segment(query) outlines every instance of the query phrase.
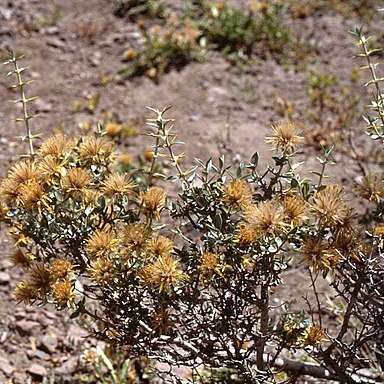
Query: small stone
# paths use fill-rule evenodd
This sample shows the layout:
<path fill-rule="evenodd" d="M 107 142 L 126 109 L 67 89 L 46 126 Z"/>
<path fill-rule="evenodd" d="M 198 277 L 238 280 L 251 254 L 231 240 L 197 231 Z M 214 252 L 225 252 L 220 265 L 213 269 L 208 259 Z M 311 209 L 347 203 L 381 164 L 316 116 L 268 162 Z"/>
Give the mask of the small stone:
<path fill-rule="evenodd" d="M 72 356 L 60 366 L 56 368 L 55 368 L 54 372 L 55 376 L 59 377 L 62 379 L 67 379 L 67 378 L 71 379 L 73 376 L 73 372 L 75 372 L 79 364 L 79 357 L 73 356 Z"/>
<path fill-rule="evenodd" d="M 39 364 L 33 363 L 27 370 L 27 372 L 33 376 L 40 379 L 47 375 L 47 371 L 45 367 Z"/>
<path fill-rule="evenodd" d="M 11 19 L 13 15 L 13 11 L 11 9 L 1 8 L 0 9 L 0 20 L 4 20 L 8 21 L 11 20 Z"/>
<path fill-rule="evenodd" d="M 9 273 L 8 273 L 4 271 L 0 271 L 0 285 L 8 285 L 10 281 L 10 277 Z"/>
<path fill-rule="evenodd" d="M 42 29 L 41 32 L 47 35 L 55 35 L 59 34 L 59 28 L 56 26 L 49 26 L 47 27 Z"/>
<path fill-rule="evenodd" d="M 38 346 L 37 344 L 38 349 L 50 354 L 54 352 L 57 347 L 58 343 L 58 342 L 57 338 L 52 337 L 49 335 L 44 335 L 38 342 Z"/>
<path fill-rule="evenodd" d="M 50 112 L 52 109 L 52 104 L 48 103 L 41 99 L 36 99 L 34 103 L 35 106 L 37 111 L 40 112 Z"/>
<path fill-rule="evenodd" d="M 34 331 L 39 329 L 40 328 L 40 324 L 38 322 L 26 320 L 20 320 L 16 322 L 15 327 L 18 332 L 23 336 L 32 335 Z"/>
<path fill-rule="evenodd" d="M 51 355 L 39 349 L 38 348 L 35 352 L 34 350 L 34 357 L 40 360 L 50 361 L 51 359 Z"/>
<path fill-rule="evenodd" d="M 99 66 L 101 62 L 101 53 L 98 51 L 94 51 L 88 58 L 88 59 L 91 65 L 95 67 Z"/>
<path fill-rule="evenodd" d="M 0 332 L 0 344 L 2 344 L 6 341 L 8 337 L 8 332 L 6 331 L 2 331 L 4 332 Z"/>
<path fill-rule="evenodd" d="M 0 357 L 0 371 L 1 371 L 8 377 L 10 377 L 14 371 L 14 368 L 9 361 L 9 360 L 3 357 Z"/>
<path fill-rule="evenodd" d="M 65 47 L 65 43 L 61 40 L 58 38 L 52 37 L 54 38 L 50 38 L 47 42 L 47 45 L 51 46 L 55 48 L 63 48 Z"/>

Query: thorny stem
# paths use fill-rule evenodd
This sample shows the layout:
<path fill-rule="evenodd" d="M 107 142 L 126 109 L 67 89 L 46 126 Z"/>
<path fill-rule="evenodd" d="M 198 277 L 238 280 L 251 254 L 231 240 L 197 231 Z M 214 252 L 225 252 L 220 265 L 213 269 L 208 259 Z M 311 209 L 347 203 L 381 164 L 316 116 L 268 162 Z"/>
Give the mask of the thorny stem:
<path fill-rule="evenodd" d="M 375 68 L 377 64 L 372 63 L 371 58 L 370 59 L 371 54 L 378 51 L 377 49 L 369 49 L 367 43 L 369 39 L 362 35 L 361 30 L 357 30 L 357 32 L 353 34 L 357 35 L 359 43 L 363 48 L 364 54 L 359 54 L 356 56 L 363 56 L 366 58 L 368 65 L 362 68 L 369 68 L 371 74 L 372 80 L 366 84 L 366 86 L 373 83 L 376 89 L 377 107 L 377 111 L 379 115 L 381 122 L 383 128 L 384 126 L 384 114 L 383 105 L 384 99 L 380 89 L 379 82 L 383 80 L 377 77 L 376 73 Z M 376 124 L 369 123 L 374 130 L 376 134 L 380 137 L 384 144 L 384 138 L 382 134 L 377 130 Z"/>
<path fill-rule="evenodd" d="M 9 52 L 10 59 L 7 63 L 13 63 L 14 67 L 14 71 L 10 73 L 15 73 L 17 78 L 17 83 L 12 87 L 18 87 L 20 90 L 20 99 L 15 101 L 22 103 L 23 113 L 23 118 L 19 119 L 16 119 L 16 121 L 24 121 L 26 128 L 26 138 L 28 141 L 29 151 L 29 155 L 32 159 L 35 155 L 33 145 L 33 138 L 36 137 L 32 135 L 30 127 L 29 120 L 35 116 L 33 116 L 28 114 L 27 103 L 35 99 L 35 97 L 28 99 L 26 97 L 24 86 L 30 82 L 22 82 L 21 72 L 26 68 L 19 68 L 18 63 L 18 59 L 23 57 L 17 58 L 13 52 Z"/>
<path fill-rule="evenodd" d="M 319 322 L 320 327 L 322 328 L 322 324 L 321 307 L 319 297 L 319 295 L 316 288 L 316 280 L 317 276 L 314 278 L 311 270 L 309 268 L 309 271 L 311 282 L 312 287 L 315 295 L 317 306 Z"/>

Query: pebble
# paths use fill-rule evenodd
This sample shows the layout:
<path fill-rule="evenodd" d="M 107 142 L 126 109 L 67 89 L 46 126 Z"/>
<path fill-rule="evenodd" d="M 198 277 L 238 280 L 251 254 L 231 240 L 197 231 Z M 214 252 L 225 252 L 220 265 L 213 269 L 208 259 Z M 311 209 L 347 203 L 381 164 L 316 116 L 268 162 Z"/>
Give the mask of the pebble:
<path fill-rule="evenodd" d="M 45 367 L 39 364 L 33 363 L 27 370 L 27 372 L 33 376 L 34 376 L 37 378 L 42 378 L 47 375 L 47 371 Z"/>
<path fill-rule="evenodd" d="M 54 374 L 62 379 L 67 379 L 71 380 L 73 377 L 73 372 L 75 372 L 79 364 L 79 357 L 73 356 L 72 356 L 60 366 L 54 369 Z"/>
<path fill-rule="evenodd" d="M 55 48 L 63 48 L 65 47 L 65 43 L 61 40 L 58 38 L 52 37 L 47 41 L 47 45 L 51 46 Z"/>
<path fill-rule="evenodd" d="M 58 341 L 57 338 L 52 337 L 49 335 L 43 335 L 40 340 L 39 338 L 37 345 L 37 348 L 45 352 L 50 354 L 54 352 L 56 349 L 58 345 Z"/>
<path fill-rule="evenodd" d="M 41 99 L 36 99 L 34 103 L 35 107 L 38 112 L 50 112 L 52 109 L 52 104 L 49 103 L 44 101 Z"/>
<path fill-rule="evenodd" d="M 89 63 L 90 61 L 91 66 L 96 67 L 100 65 L 101 61 L 101 53 L 99 51 L 95 51 L 88 57 Z"/>
<path fill-rule="evenodd" d="M 12 18 L 13 14 L 13 11 L 11 9 L 1 8 L 0 9 L 0 20 L 3 20 L 8 21 Z"/>
<path fill-rule="evenodd" d="M 0 271 L 0 285 L 8 285 L 11 279 L 9 273 L 8 273 L 4 271 Z"/>
<path fill-rule="evenodd" d="M 3 357 L 0 357 L 0 371 L 1 371 L 8 377 L 10 377 L 14 371 L 14 367 L 11 364 L 9 360 Z"/>
<path fill-rule="evenodd" d="M 22 336 L 31 335 L 35 332 L 34 331 L 39 329 L 40 328 L 40 324 L 38 322 L 26 320 L 20 320 L 16 322 L 15 327 L 16 329 Z"/>

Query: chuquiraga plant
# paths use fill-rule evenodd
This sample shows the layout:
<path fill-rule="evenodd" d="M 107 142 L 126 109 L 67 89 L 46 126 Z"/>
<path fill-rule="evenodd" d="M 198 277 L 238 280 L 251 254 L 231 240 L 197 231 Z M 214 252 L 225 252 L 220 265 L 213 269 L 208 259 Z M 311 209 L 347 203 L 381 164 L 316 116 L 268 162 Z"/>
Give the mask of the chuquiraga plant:
<path fill-rule="evenodd" d="M 73 316 L 88 316 L 95 320 L 93 334 L 114 345 L 123 346 L 133 357 L 142 356 L 174 366 L 180 365 L 191 368 L 190 377 L 178 377 L 171 369 L 164 372 L 158 366 L 156 373 L 165 382 L 215 382 L 274 383 L 276 369 L 286 371 L 293 379 L 303 374 L 350 384 L 361 382 L 379 383 L 383 376 L 383 301 L 383 216 L 384 184 L 382 175 L 372 175 L 364 179 L 359 188 L 360 195 L 375 204 L 374 223 L 364 232 L 357 223 L 355 213 L 347 201 L 342 187 L 335 183 L 324 183 L 326 166 L 330 163 L 331 147 L 324 151 L 316 181 L 303 180 L 298 173 L 297 149 L 304 141 L 292 123 L 281 123 L 273 127 L 272 135 L 267 139 L 276 153 L 274 165 L 260 172 L 256 153 L 248 164 L 241 163 L 235 171 L 220 157 L 216 165 L 211 159 L 183 172 L 180 160 L 185 154 L 174 151 L 178 142 L 172 130 L 172 121 L 164 116 L 167 110 L 150 109 L 156 116 L 149 120 L 150 135 L 155 141 L 148 179 L 139 184 L 129 181 L 129 175 L 114 172 L 114 145 L 101 134 L 72 140 L 64 135 L 50 136 L 31 157 L 13 166 L 1 184 L 2 214 L 9 226 L 16 245 L 10 259 L 25 270 L 25 276 L 19 283 L 14 294 L 17 301 L 28 303 L 54 303 L 60 309 L 68 308 Z M 275 307 L 272 303 L 277 287 L 283 285 L 285 271 L 298 261 L 306 266 L 314 299 L 298 314 L 285 305 Z M 330 297 L 338 306 L 339 325 L 328 329 L 323 300 L 316 286 L 325 275 L 330 279 Z M 171 200 L 164 188 L 152 185 L 157 178 L 180 183 L 179 199 Z M 158 158 L 167 158 L 176 171 L 169 176 L 154 172 Z M 307 364 L 288 359 L 292 351 L 310 357 L 319 364 Z"/>

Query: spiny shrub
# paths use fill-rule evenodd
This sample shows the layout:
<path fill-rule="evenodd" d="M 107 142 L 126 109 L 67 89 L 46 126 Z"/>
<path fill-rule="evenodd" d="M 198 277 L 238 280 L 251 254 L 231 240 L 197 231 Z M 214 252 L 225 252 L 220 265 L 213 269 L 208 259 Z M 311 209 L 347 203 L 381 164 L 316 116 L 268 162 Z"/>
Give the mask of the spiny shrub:
<path fill-rule="evenodd" d="M 366 175 L 358 187 L 360 196 L 372 203 L 372 222 L 361 226 L 343 188 L 335 182 L 326 183 L 326 167 L 331 161 L 332 147 L 324 149 L 319 171 L 314 171 L 314 180 L 303 179 L 298 172 L 301 162 L 297 162 L 298 149 L 304 140 L 292 123 L 282 122 L 273 127 L 268 142 L 276 153 L 273 164 L 260 170 L 257 152 L 248 163 L 242 163 L 235 169 L 225 164 L 223 155 L 216 161 L 198 161 L 195 167 L 184 171 L 180 161 L 185 155 L 176 151 L 178 140 L 172 129 L 172 120 L 165 117 L 167 110 L 150 109 L 155 116 L 148 121 L 149 135 L 154 141 L 151 165 L 146 179 L 137 184 L 127 175 L 114 171 L 114 144 L 101 134 L 75 139 L 60 135 L 49 137 L 35 153 L 31 144 L 34 136 L 28 134 L 30 149 L 29 158 L 14 165 L 1 185 L 2 217 L 11 227 L 10 233 L 16 243 L 10 259 L 26 272 L 13 294 L 18 302 L 43 304 L 52 303 L 59 309 L 69 308 L 73 317 L 88 316 L 94 320 L 92 334 L 113 345 L 122 346 L 133 356 L 143 356 L 165 364 L 191 368 L 190 376 L 180 377 L 171 370 L 155 366 L 157 374 L 165 382 L 214 382 L 275 383 L 278 370 L 285 370 L 292 380 L 303 374 L 347 383 L 378 382 L 383 379 L 383 236 L 384 179 L 381 174 Z M 283 289 L 285 271 L 298 263 L 303 265 L 311 283 L 312 299 L 307 299 L 307 307 L 295 312 L 289 305 L 275 304 Z M 380 77 L 374 76 L 372 84 L 378 89 L 373 106 L 374 116 L 367 118 L 371 137 L 382 140 Z M 325 276 L 329 282 L 329 302 L 338 321 L 329 322 L 318 284 Z M 178 199 L 171 199 L 167 189 L 153 184 L 159 177 L 166 187 L 171 181 L 180 186 Z M 170 176 L 155 171 L 158 158 L 166 159 L 175 169 Z M 357 35 L 368 60 L 371 53 L 364 38 L 358 30 Z M 13 55 L 10 60 L 18 77 L 17 87 L 23 90 L 16 59 Z M 318 364 L 305 364 L 291 357 L 312 358 Z"/>

